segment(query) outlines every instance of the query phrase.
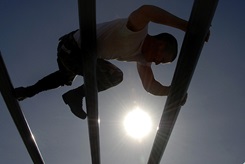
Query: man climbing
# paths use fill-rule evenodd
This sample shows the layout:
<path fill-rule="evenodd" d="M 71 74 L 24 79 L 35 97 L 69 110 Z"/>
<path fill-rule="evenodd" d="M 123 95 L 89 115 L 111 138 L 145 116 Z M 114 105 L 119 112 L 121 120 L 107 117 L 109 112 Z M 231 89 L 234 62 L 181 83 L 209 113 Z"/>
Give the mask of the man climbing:
<path fill-rule="evenodd" d="M 149 22 L 152 22 L 173 27 L 186 32 L 188 22 L 158 7 L 150 5 L 144 5 L 131 13 L 128 18 L 122 19 L 118 19 L 108 22 L 102 23 L 97 25 L 97 64 L 96 68 L 98 91 L 102 91 L 117 85 L 123 80 L 123 74 L 121 70 L 106 60 L 116 59 L 120 61 L 137 62 L 137 69 L 144 88 L 148 92 L 154 95 L 160 96 L 164 96 L 168 95 L 171 86 L 165 86 L 155 80 L 153 72 L 151 68 L 151 63 L 155 63 L 157 65 L 161 63 L 170 63 L 177 57 L 177 41 L 171 34 L 165 33 L 153 36 L 148 34 L 148 26 Z M 23 100 L 28 97 L 31 97 L 40 92 L 66 85 L 71 85 L 74 78 L 78 75 L 83 76 L 83 72 L 82 55 L 87 55 L 86 50 L 80 49 L 80 34 L 78 29 L 60 38 L 57 50 L 58 57 L 57 59 L 59 70 L 47 76 L 40 80 L 35 84 L 27 87 L 20 87 L 15 89 L 15 95 L 18 100 Z M 83 98 L 85 95 L 84 85 L 67 92 L 62 96 L 65 103 L 70 107 L 73 114 L 82 119 L 86 119 L 86 113 L 82 110 Z"/>

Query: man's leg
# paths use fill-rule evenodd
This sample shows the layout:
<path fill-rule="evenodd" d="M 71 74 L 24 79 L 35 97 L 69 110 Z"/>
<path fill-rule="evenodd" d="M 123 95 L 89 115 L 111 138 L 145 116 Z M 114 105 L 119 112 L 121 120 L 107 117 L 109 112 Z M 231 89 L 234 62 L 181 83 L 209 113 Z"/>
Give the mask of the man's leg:
<path fill-rule="evenodd" d="M 96 69 L 98 92 L 105 90 L 117 85 L 122 82 L 123 78 L 123 73 L 119 68 L 107 61 L 102 59 L 98 59 L 97 62 L 97 67 Z M 85 95 L 85 90 L 84 85 L 72 90 L 77 96 L 82 95 L 83 98 Z M 69 90 L 68 92 L 70 92 Z"/>
<path fill-rule="evenodd" d="M 15 95 L 18 100 L 23 100 L 26 98 L 31 97 L 41 92 L 59 87 L 60 86 L 67 85 L 71 85 L 72 82 L 75 77 L 75 75 L 69 75 L 69 76 L 64 74 L 60 71 L 57 71 L 45 77 L 40 80 L 35 84 L 27 87 L 20 87 L 15 89 Z"/>
<path fill-rule="evenodd" d="M 102 59 L 98 59 L 97 62 L 97 66 L 96 70 L 97 76 L 97 80 L 98 90 L 99 92 L 110 88 L 115 86 L 122 82 L 123 78 L 123 72 L 117 67 L 111 63 L 107 61 Z"/>
<path fill-rule="evenodd" d="M 109 62 L 102 59 L 98 59 L 97 62 L 97 66 L 96 70 L 97 76 L 97 80 L 98 90 L 99 92 L 107 89 L 117 85 L 118 84 L 123 80 L 123 74 L 121 70 L 114 65 Z M 82 109 L 82 105 L 83 97 L 85 97 L 85 89 L 84 85 L 81 86 L 75 89 L 71 90 L 67 92 L 62 96 L 65 103 L 69 105 L 73 113 L 80 118 L 84 119 L 87 117 L 82 114 L 81 113 Z"/>

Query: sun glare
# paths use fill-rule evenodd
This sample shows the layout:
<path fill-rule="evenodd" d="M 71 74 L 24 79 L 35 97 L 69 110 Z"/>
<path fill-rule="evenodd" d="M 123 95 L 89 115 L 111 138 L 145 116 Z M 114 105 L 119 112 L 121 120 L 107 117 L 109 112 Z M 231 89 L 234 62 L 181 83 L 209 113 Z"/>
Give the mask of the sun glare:
<path fill-rule="evenodd" d="M 136 108 L 129 112 L 126 116 L 124 120 L 124 127 L 128 135 L 135 139 L 140 140 L 146 136 L 150 132 L 152 128 L 152 124 L 150 116 L 145 112 L 138 107 L 136 107 Z"/>

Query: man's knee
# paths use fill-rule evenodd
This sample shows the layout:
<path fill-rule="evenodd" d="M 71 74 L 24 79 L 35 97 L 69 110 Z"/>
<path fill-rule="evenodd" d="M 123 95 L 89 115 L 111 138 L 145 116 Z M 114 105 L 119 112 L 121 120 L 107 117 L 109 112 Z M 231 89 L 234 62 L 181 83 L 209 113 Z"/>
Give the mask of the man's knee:
<path fill-rule="evenodd" d="M 99 79 L 107 79 L 110 83 L 113 87 L 114 86 L 122 82 L 123 78 L 123 73 L 119 68 L 107 61 L 103 60 L 104 61 L 100 61 L 98 68 L 99 68 L 97 74 Z"/>
<path fill-rule="evenodd" d="M 74 74 L 69 74 L 65 72 L 58 71 L 58 75 L 59 74 L 57 79 L 55 80 L 58 80 L 61 84 L 61 86 L 68 85 L 66 86 L 71 86 L 74 79 L 75 79 L 76 75 Z"/>
<path fill-rule="evenodd" d="M 102 59 L 98 59 L 97 62 L 97 77 L 98 87 L 99 91 L 105 90 L 107 89 L 115 86 L 122 82 L 123 78 L 123 73 L 119 68 L 107 61 Z"/>
<path fill-rule="evenodd" d="M 123 81 L 123 72 L 119 69 L 118 69 L 114 71 L 111 77 L 112 80 L 111 81 L 113 82 L 113 86 L 117 85 Z"/>

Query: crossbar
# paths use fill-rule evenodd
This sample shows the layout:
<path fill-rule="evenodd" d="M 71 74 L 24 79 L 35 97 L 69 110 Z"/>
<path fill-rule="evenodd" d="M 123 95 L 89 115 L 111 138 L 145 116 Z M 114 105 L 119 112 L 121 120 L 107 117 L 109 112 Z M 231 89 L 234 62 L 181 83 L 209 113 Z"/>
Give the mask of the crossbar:
<path fill-rule="evenodd" d="M 184 39 L 175 71 L 171 86 L 170 92 L 168 96 L 160 122 L 159 126 L 148 161 L 148 164 L 159 164 L 164 152 L 172 131 L 180 110 L 181 108 L 181 101 L 186 94 L 196 67 L 202 49 L 206 38 L 208 34 L 211 23 L 219 0 L 195 0 L 193 6 L 191 14 L 189 19 L 188 28 L 186 33 Z"/>
<path fill-rule="evenodd" d="M 100 143 L 99 134 L 98 99 L 98 93 L 96 77 L 96 40 L 97 42 L 96 33 L 96 0 L 78 0 L 79 20 L 80 31 L 81 47 L 84 53 L 84 58 L 83 62 L 84 70 L 84 79 L 86 98 L 86 105 L 88 117 L 88 123 L 89 135 L 91 152 L 92 164 L 100 164 Z"/>
<path fill-rule="evenodd" d="M 34 136 L 31 131 L 31 130 L 18 102 L 13 96 L 13 86 L 12 84 L 2 57 L 1 52 L 0 53 L 0 90 L 2 94 L 4 100 L 12 118 L 23 141 L 26 147 L 33 162 L 34 163 L 38 164 L 42 164 L 44 163 L 43 159 L 36 142 Z"/>

